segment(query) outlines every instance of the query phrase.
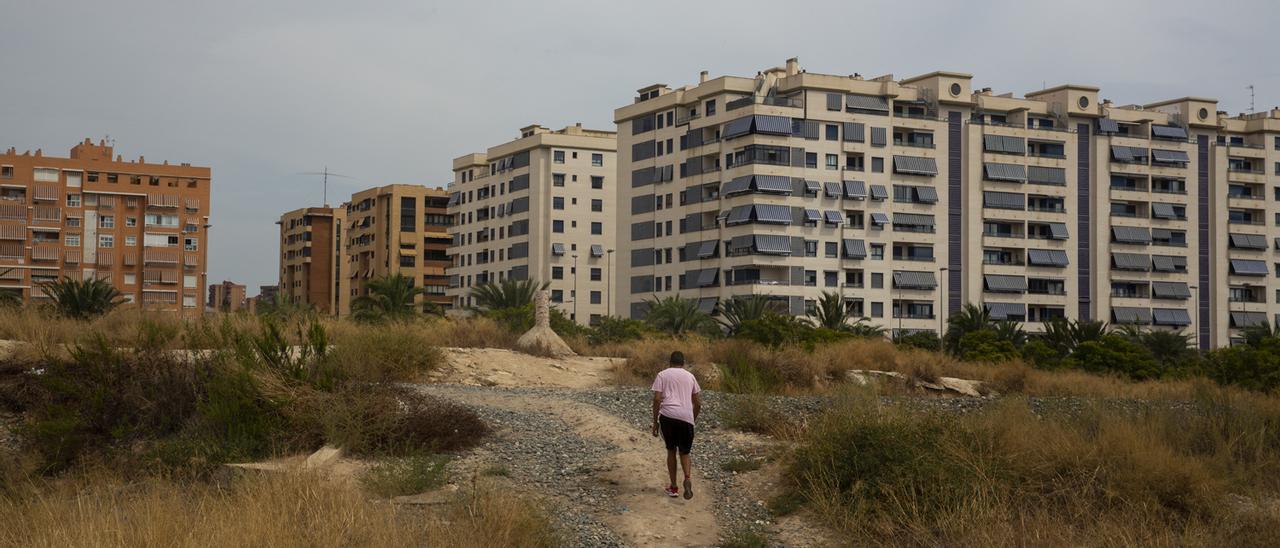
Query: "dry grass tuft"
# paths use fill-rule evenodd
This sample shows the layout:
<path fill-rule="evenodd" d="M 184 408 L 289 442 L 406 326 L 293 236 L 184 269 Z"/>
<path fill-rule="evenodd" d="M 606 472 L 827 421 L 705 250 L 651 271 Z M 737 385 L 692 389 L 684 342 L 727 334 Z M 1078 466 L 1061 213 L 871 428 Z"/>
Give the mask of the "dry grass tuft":
<path fill-rule="evenodd" d="M 82 546 L 279 546 L 283 547 L 408 546 L 454 546 L 484 548 L 495 546 L 555 546 L 558 541 L 541 506 L 492 484 L 480 481 L 443 507 L 404 507 L 374 502 L 353 486 L 304 475 L 250 475 L 234 479 L 226 488 L 205 484 L 180 483 L 158 478 L 128 483 L 108 475 L 92 474 L 57 481 L 39 489 L 32 488 L 18 497 L 0 498 L 0 545 L 39 547 Z"/>

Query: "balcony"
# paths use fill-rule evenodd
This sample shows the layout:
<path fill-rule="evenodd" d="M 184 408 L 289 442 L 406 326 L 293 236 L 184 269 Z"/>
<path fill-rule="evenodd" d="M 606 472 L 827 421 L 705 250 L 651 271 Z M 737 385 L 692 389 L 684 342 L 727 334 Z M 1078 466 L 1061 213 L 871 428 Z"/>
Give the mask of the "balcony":
<path fill-rule="evenodd" d="M 803 108 L 803 101 L 797 97 L 768 97 L 746 96 L 726 103 L 725 111 L 731 111 L 755 104 L 780 107 L 799 108 Z"/>

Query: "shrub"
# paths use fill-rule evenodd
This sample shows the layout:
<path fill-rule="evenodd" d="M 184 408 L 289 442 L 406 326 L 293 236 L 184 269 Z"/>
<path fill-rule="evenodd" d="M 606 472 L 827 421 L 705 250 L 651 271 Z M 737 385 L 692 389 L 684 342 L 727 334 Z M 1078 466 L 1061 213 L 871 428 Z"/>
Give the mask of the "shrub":
<path fill-rule="evenodd" d="M 1214 350 L 1208 353 L 1204 366 L 1206 374 L 1212 379 L 1223 384 L 1233 385 L 1248 389 L 1275 393 L 1280 386 L 1280 339 L 1269 338 L 1252 345 L 1244 345 Z"/>
<path fill-rule="evenodd" d="M 1068 363 L 1090 372 L 1099 373 L 1116 372 L 1137 380 L 1159 378 L 1165 371 L 1146 348 L 1119 335 L 1109 334 L 1098 339 L 1080 343 L 1070 357 Z"/>
<path fill-rule="evenodd" d="M 334 370 L 345 378 L 362 382 L 399 382 L 416 380 L 426 373 L 440 366 L 444 358 L 439 349 L 431 344 L 426 328 L 416 324 L 397 323 L 383 326 L 376 329 L 361 330 L 353 334 L 335 339 L 334 345 L 327 353 L 326 358 Z"/>
<path fill-rule="evenodd" d="M 893 340 L 894 344 L 902 347 L 913 348 L 930 351 L 937 351 L 941 350 L 941 340 L 936 333 L 929 331 L 915 331 L 895 336 Z"/>
<path fill-rule="evenodd" d="M 487 426 L 472 410 L 460 404 L 406 388 L 368 385 L 351 385 L 329 397 L 322 397 L 303 409 L 306 414 L 315 413 L 321 422 L 326 442 L 358 455 L 402 455 L 454 450 L 470 447 L 479 442 L 488 431 Z"/>
<path fill-rule="evenodd" d="M 730 428 L 742 431 L 778 436 L 784 436 L 788 434 L 793 426 L 788 418 L 782 413 L 773 408 L 765 397 L 753 394 L 731 398 L 720 412 L 721 421 Z"/>
<path fill-rule="evenodd" d="M 586 335 L 589 345 L 600 345 L 632 341 L 642 339 L 649 331 L 647 324 L 639 320 L 610 316 L 602 317 L 599 323 L 589 330 Z"/>
<path fill-rule="evenodd" d="M 378 496 L 387 498 L 421 493 L 442 486 L 446 478 L 447 457 L 441 455 L 425 454 L 418 454 L 399 458 L 392 458 L 376 463 L 365 472 L 361 478 L 361 482 L 367 490 Z"/>
<path fill-rule="evenodd" d="M 965 361 L 982 362 L 1002 362 L 1018 358 L 1019 354 L 1013 343 L 1005 339 L 1001 339 L 994 329 L 980 329 L 965 333 L 959 340 L 957 348 L 957 355 Z"/>
<path fill-rule="evenodd" d="M 809 341 L 813 328 L 796 317 L 792 316 L 767 312 L 759 318 L 741 320 L 735 327 L 734 332 L 735 337 L 752 341 L 762 345 L 776 348 L 781 346 L 792 345 Z"/>

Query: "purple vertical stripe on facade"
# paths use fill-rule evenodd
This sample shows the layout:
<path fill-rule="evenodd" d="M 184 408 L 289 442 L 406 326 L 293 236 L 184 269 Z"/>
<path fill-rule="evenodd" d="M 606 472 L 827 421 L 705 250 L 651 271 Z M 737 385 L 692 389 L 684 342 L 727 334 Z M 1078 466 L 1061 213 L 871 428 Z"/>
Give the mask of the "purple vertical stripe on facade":
<path fill-rule="evenodd" d="M 1198 319 L 1197 324 L 1197 339 L 1199 348 L 1208 350 L 1210 342 L 1210 310 L 1209 306 L 1210 270 L 1209 199 L 1209 137 L 1203 134 L 1197 136 L 1198 222 L 1198 289 L 1195 294 L 1198 299 L 1197 308 Z"/>
<path fill-rule="evenodd" d="M 1090 172 L 1091 146 L 1091 126 L 1087 123 L 1077 124 L 1078 154 L 1077 162 L 1078 172 L 1077 180 L 1078 188 L 1078 244 L 1077 248 L 1078 290 L 1078 314 L 1081 321 L 1091 319 L 1091 222 L 1090 199 L 1091 183 Z"/>
<path fill-rule="evenodd" d="M 948 264 L 947 280 L 948 292 L 947 296 L 949 313 L 956 313 L 962 308 L 962 275 L 963 261 L 961 236 L 962 232 L 962 218 L 961 207 L 963 200 L 961 184 L 962 177 L 961 136 L 962 131 L 961 112 L 951 111 L 948 115 Z"/>

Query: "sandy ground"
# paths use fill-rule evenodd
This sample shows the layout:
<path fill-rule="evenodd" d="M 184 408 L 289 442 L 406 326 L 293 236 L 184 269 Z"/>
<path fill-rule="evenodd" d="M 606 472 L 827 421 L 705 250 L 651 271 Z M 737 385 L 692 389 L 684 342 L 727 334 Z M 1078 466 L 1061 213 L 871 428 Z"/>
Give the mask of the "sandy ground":
<path fill-rule="evenodd" d="M 619 358 L 591 357 L 544 358 L 503 349 L 477 348 L 444 348 L 447 364 L 427 377 L 430 382 L 459 384 L 479 386 L 592 388 L 611 384 L 612 370 L 615 365 L 624 362 Z"/>

